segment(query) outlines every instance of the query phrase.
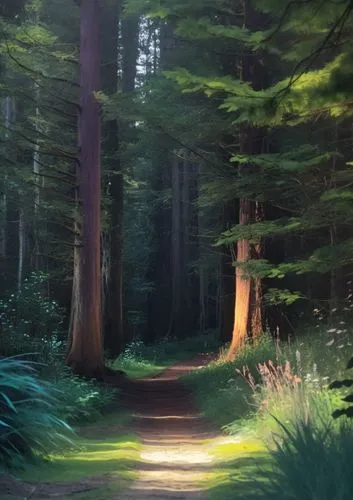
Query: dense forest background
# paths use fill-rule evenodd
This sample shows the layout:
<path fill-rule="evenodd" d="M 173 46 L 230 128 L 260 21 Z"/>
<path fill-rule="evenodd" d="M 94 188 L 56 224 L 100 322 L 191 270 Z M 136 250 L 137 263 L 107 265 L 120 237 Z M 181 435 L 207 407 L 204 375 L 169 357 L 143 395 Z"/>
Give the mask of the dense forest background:
<path fill-rule="evenodd" d="M 233 341 L 228 355 L 232 358 L 245 338 L 258 336 L 264 329 L 286 338 L 300 325 L 313 321 L 313 315 L 329 320 L 337 310 L 349 314 L 352 261 L 352 129 L 351 50 L 352 6 L 350 1 L 283 1 L 267 0 L 171 2 L 167 0 L 80 2 L 66 0 L 1 1 L 1 155 L 0 272 L 2 354 L 11 354 L 30 341 L 66 342 L 68 330 L 71 345 L 77 346 L 76 338 L 97 339 L 70 360 L 79 372 L 87 369 L 77 365 L 97 363 L 102 336 L 105 350 L 114 356 L 135 337 L 149 344 L 166 337 L 178 339 L 213 330 L 222 342 Z M 101 156 L 101 171 L 84 161 L 86 153 Z M 90 226 L 90 203 L 100 208 L 100 221 Z M 85 87 L 94 102 L 91 115 L 81 95 Z M 89 135 L 100 120 L 102 131 Z M 18 336 L 15 341 L 8 331 L 15 328 Z M 84 33 L 83 16 L 89 20 Z M 85 188 L 90 177 L 92 191 Z M 91 63 L 92 73 L 83 73 Z"/>
<path fill-rule="evenodd" d="M 352 500 L 353 406 L 352 352 L 353 338 L 353 64 L 353 0 L 0 0 L 0 498 L 17 498 L 183 498 L 209 498 L 229 500 Z"/>

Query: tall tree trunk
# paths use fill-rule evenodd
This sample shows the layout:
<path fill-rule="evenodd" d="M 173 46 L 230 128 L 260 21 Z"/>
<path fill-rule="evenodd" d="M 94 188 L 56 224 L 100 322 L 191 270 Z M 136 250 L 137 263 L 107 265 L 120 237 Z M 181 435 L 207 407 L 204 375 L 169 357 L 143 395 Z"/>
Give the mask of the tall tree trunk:
<path fill-rule="evenodd" d="M 81 0 L 80 9 L 80 88 L 79 141 L 79 192 L 82 214 L 82 247 L 80 251 L 79 274 L 77 294 L 77 303 L 74 307 L 74 316 L 72 321 L 71 344 L 67 361 L 75 373 L 86 376 L 99 378 L 103 376 L 104 368 L 101 329 L 100 235 L 100 142 L 101 138 L 100 123 L 100 109 L 93 93 L 100 89 L 100 24 L 99 17 L 100 13 L 99 0 Z"/>
<path fill-rule="evenodd" d="M 130 124 L 122 120 L 109 122 L 109 142 L 110 150 L 116 152 L 112 168 L 115 172 L 111 179 L 110 193 L 112 198 L 111 219 L 112 228 L 111 233 L 111 271 L 107 307 L 106 336 L 106 345 L 112 354 L 117 355 L 122 349 L 124 342 L 124 272 L 123 257 L 124 235 L 124 167 L 125 159 L 123 151 L 130 140 Z M 135 16 L 126 16 L 121 18 L 122 62 L 121 74 L 122 78 L 122 92 L 127 93 L 133 92 L 135 87 L 136 69 L 138 50 L 138 38 L 139 18 Z M 110 68 L 111 72 L 110 85 L 116 88 L 109 88 L 115 93 L 118 89 L 118 38 L 119 10 L 116 6 L 109 22 L 114 24 L 115 28 L 107 30 L 108 35 L 111 44 L 111 31 L 115 29 L 114 54 L 110 54 L 112 62 Z"/>
<path fill-rule="evenodd" d="M 105 124 L 103 145 L 107 168 L 115 173 L 108 178 L 110 186 L 108 190 L 111 196 L 110 226 L 107 230 L 107 234 L 103 235 L 104 243 L 104 254 L 105 262 L 109 262 L 109 268 L 105 269 L 107 285 L 105 288 L 104 303 L 104 345 L 109 351 L 111 355 L 115 355 L 120 351 L 123 344 L 123 194 L 123 178 L 121 170 L 119 129 L 117 119 L 114 119 Z M 121 2 L 111 2 L 105 7 L 101 24 L 104 29 L 102 36 L 102 50 L 103 58 L 102 76 L 103 80 L 102 85 L 104 91 L 114 95 L 118 90 L 118 73 L 120 69 L 118 63 L 119 56 L 120 22 Z"/>
<path fill-rule="evenodd" d="M 243 344 L 247 337 L 257 337 L 262 331 L 263 322 L 262 303 L 262 285 L 259 277 L 251 277 L 243 265 L 251 259 L 259 259 L 262 254 L 262 242 L 258 241 L 254 244 L 245 239 L 237 241 L 236 276 L 236 292 L 232 340 L 228 355 L 228 359 L 234 358 L 239 348 Z M 243 57 L 242 64 L 242 77 L 243 81 L 251 83 L 255 90 L 263 89 L 265 74 L 264 66 L 258 54 L 251 54 Z M 241 152 L 248 155 L 263 153 L 263 147 L 264 131 L 255 127 L 244 126 L 241 139 Z M 260 203 L 244 198 L 239 200 L 239 225 L 247 225 L 263 219 L 263 207 Z M 244 0 L 244 26 L 251 30 L 260 30 L 264 19 L 253 7 L 251 0 Z M 256 168 L 250 164 L 245 167 L 239 167 L 239 175 L 249 175 Z"/>
<path fill-rule="evenodd" d="M 235 285 L 235 276 L 233 264 L 233 257 L 234 251 L 229 252 L 227 247 L 220 256 L 220 272 L 219 287 L 220 291 L 219 332 L 220 341 L 224 343 L 231 341 L 232 337 L 232 330 L 234 326 Z M 229 229 L 237 215 L 237 205 L 232 201 L 228 201 L 223 207 L 223 215 L 222 226 L 224 230 Z"/>

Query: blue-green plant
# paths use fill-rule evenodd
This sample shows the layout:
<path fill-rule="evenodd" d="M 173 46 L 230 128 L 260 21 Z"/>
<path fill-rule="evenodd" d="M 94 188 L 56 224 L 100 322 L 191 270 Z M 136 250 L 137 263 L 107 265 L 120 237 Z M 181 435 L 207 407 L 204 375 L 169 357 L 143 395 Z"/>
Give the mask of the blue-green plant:
<path fill-rule="evenodd" d="M 72 429 L 59 417 L 60 409 L 59 393 L 53 384 L 40 380 L 37 375 L 36 369 L 33 363 L 15 357 L 0 359 L 0 468 L 13 468 L 22 467 L 28 462 L 56 451 L 60 451 L 64 448 L 72 446 Z"/>

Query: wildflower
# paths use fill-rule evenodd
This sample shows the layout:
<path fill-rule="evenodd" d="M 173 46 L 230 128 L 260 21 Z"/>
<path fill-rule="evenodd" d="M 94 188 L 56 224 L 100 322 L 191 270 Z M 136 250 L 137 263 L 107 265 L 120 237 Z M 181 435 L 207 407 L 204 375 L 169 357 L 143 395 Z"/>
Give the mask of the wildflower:
<path fill-rule="evenodd" d="M 327 332 L 328 333 L 335 333 L 336 332 L 336 328 L 330 328 L 332 329 L 328 329 Z"/>
<path fill-rule="evenodd" d="M 334 343 L 334 339 L 333 339 L 327 343 L 326 342 L 326 346 L 332 346 Z"/>

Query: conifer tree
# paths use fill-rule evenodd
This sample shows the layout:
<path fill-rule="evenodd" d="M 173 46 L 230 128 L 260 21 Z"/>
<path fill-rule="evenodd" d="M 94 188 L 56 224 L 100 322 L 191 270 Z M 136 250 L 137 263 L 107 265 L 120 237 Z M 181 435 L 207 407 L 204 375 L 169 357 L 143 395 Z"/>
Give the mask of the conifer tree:
<path fill-rule="evenodd" d="M 101 234 L 100 223 L 101 218 L 100 207 L 101 198 L 100 193 L 101 178 L 100 173 L 100 145 L 101 137 L 100 112 L 99 105 L 94 94 L 100 89 L 100 8 L 98 0 L 81 0 L 80 8 L 81 20 L 80 59 L 80 87 L 79 134 L 79 158 L 77 171 L 78 191 L 81 207 L 80 244 L 76 274 L 73 278 L 77 280 L 76 288 L 77 294 L 72 296 L 74 315 L 72 323 L 71 342 L 68 358 L 68 363 L 76 373 L 91 377 L 102 378 L 104 368 L 101 323 L 101 293 L 100 264 L 101 260 L 100 239 Z"/>

